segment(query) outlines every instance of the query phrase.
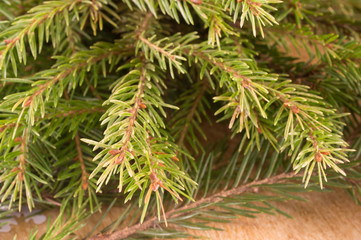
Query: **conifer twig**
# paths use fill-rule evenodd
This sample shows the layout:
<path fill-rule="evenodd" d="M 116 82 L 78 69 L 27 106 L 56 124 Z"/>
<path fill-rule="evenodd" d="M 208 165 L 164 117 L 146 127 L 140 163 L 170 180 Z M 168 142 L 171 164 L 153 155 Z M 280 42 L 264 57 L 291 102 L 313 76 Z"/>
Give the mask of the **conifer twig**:
<path fill-rule="evenodd" d="M 189 127 L 191 121 L 194 115 L 200 101 L 203 95 L 206 90 L 208 85 L 208 81 L 206 80 L 205 79 L 200 90 L 194 101 L 193 105 L 189 113 L 186 118 L 186 123 L 180 135 L 178 142 L 178 146 L 182 146 L 184 142 L 184 139 Z"/>
<path fill-rule="evenodd" d="M 35 97 L 41 94 L 48 88 L 56 83 L 60 80 L 65 78 L 71 74 L 83 68 L 89 64 L 89 63 L 93 63 L 93 64 L 104 59 L 107 59 L 109 56 L 114 55 L 121 53 L 120 51 L 110 51 L 95 57 L 90 59 L 90 60 L 86 59 L 86 61 L 78 63 L 74 66 L 74 65 L 71 67 L 64 70 L 53 78 L 53 79 L 39 86 L 39 88 L 31 95 L 24 101 L 24 107 L 30 107 Z"/>
<path fill-rule="evenodd" d="M 80 140 L 78 132 L 76 132 L 75 139 L 77 152 L 78 152 L 77 160 L 79 160 L 82 173 L 82 186 L 85 191 L 88 187 L 88 173 L 86 171 L 85 165 L 83 157 L 83 155 L 80 144 Z"/>
<path fill-rule="evenodd" d="M 90 113 L 101 113 L 105 111 L 104 108 L 98 107 L 93 107 L 95 108 L 90 108 L 75 110 L 66 111 L 62 112 L 59 112 L 55 114 L 47 114 L 43 117 L 39 117 L 35 119 L 35 121 L 44 120 L 62 117 L 68 117 L 75 116 L 79 114 Z M 8 123 L 10 124 L 5 124 L 0 127 L 0 133 L 6 129 L 9 128 L 14 128 L 15 126 L 19 126 L 22 124 L 12 123 Z"/>
<path fill-rule="evenodd" d="M 86 171 L 82 150 L 80 144 L 80 139 L 78 131 L 76 131 L 75 137 L 76 149 L 78 154 L 77 159 L 80 163 L 82 180 L 82 187 L 85 191 L 88 187 L 88 174 Z M 67 91 L 64 91 L 64 96 L 68 101 L 70 100 L 69 95 Z"/>
<path fill-rule="evenodd" d="M 152 43 L 148 40 L 142 36 L 140 35 L 138 36 L 139 40 L 143 41 L 145 44 L 157 51 L 164 55 L 168 58 L 172 60 L 175 60 L 177 56 L 173 55 L 167 51 L 160 47 Z"/>
<path fill-rule="evenodd" d="M 6 52 L 10 49 L 15 46 L 17 42 L 26 36 L 30 30 L 34 28 L 36 26 L 40 25 L 46 21 L 49 17 L 53 17 L 60 12 L 61 12 L 68 9 L 73 3 L 69 1 L 69 2 L 64 5 L 61 5 L 59 6 L 50 13 L 46 14 L 39 19 L 37 19 L 33 21 L 27 26 L 15 37 L 11 39 L 7 39 L 4 41 L 5 43 L 6 48 L 5 49 Z M 79 3 L 83 0 L 78 0 L 77 3 Z M 4 51 L 0 52 L 0 56 L 1 56 L 3 52 Z"/>
<path fill-rule="evenodd" d="M 252 83 L 251 79 L 247 78 L 246 76 L 239 73 L 235 70 L 227 66 L 223 63 L 210 58 L 201 52 L 199 51 L 193 51 L 192 54 L 196 57 L 198 57 L 205 60 L 206 61 L 211 63 L 223 70 L 231 74 L 235 77 L 240 78 L 244 87 L 251 87 L 249 86 L 253 84 Z M 185 50 L 185 53 L 189 53 L 189 50 Z"/>
<path fill-rule="evenodd" d="M 146 29 L 152 16 L 152 13 L 148 12 L 145 16 L 143 20 L 142 24 L 138 30 L 136 32 L 136 37 L 139 38 L 140 38 L 141 35 Z"/>
<path fill-rule="evenodd" d="M 166 218 L 173 218 L 181 216 L 186 214 L 186 210 L 198 207 L 203 204 L 210 203 L 215 203 L 222 202 L 223 198 L 228 197 L 234 195 L 238 195 L 243 193 L 249 190 L 258 185 L 267 184 L 272 184 L 277 182 L 281 182 L 283 179 L 292 178 L 297 174 L 293 173 L 283 173 L 272 177 L 257 181 L 254 181 L 244 185 L 217 193 L 205 198 L 202 198 L 192 203 L 177 209 L 174 209 L 166 213 Z M 152 217 L 141 224 L 139 223 L 135 225 L 119 230 L 109 234 L 97 235 L 90 239 L 95 240 L 109 240 L 124 239 L 134 234 L 135 234 L 139 231 L 143 231 L 154 226 L 158 221 L 158 217 Z"/>
<path fill-rule="evenodd" d="M 24 132 L 24 136 L 19 138 L 18 141 L 22 142 L 21 143 L 21 152 L 22 152 L 20 156 L 20 166 L 19 164 L 20 172 L 18 174 L 19 179 L 22 181 L 24 180 L 24 176 L 26 160 L 26 155 L 25 157 L 27 150 L 27 143 L 26 145 L 27 137 L 27 128 Z M 16 142 L 16 139 L 15 140 Z"/>
<path fill-rule="evenodd" d="M 145 63 L 144 61 L 141 69 L 140 80 L 139 84 L 138 93 L 135 98 L 134 105 L 129 111 L 131 114 L 128 125 L 126 131 L 124 141 L 123 141 L 121 149 L 116 152 L 118 156 L 115 161 L 115 164 L 119 164 L 123 161 L 127 151 L 128 151 L 128 143 L 131 139 L 133 130 L 136 120 L 138 114 L 138 110 L 141 109 L 144 104 L 141 102 L 144 90 L 146 78 L 145 80 Z"/>

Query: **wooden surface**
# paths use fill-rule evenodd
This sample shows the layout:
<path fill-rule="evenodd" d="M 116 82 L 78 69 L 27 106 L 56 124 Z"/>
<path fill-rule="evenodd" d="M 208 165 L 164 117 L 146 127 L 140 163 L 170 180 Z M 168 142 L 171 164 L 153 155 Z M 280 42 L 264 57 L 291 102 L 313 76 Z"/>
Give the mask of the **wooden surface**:
<path fill-rule="evenodd" d="M 289 201 L 285 203 L 278 203 L 274 205 L 294 217 L 292 220 L 281 215 L 274 215 L 260 214 L 256 219 L 241 217 L 232 223 L 223 225 L 222 228 L 226 230 L 222 232 L 208 231 L 202 234 L 212 239 L 219 239 L 266 240 L 334 240 L 338 239 L 349 240 L 361 240 L 361 207 L 355 204 L 345 192 L 341 191 L 336 192 L 326 193 L 314 192 L 301 195 L 309 200 L 308 202 L 294 201 Z"/>
<path fill-rule="evenodd" d="M 338 190 L 339 191 L 325 193 L 313 192 L 300 195 L 309 200 L 308 202 L 292 201 L 274 204 L 279 208 L 294 217 L 294 219 L 290 219 L 278 214 L 274 215 L 261 214 L 255 219 L 243 217 L 236 218 L 232 223 L 222 224 L 215 225 L 224 229 L 226 231 L 190 231 L 191 233 L 204 236 L 209 239 L 250 240 L 323 240 L 332 240 L 336 239 L 351 240 L 361 240 L 361 207 L 355 204 L 345 192 Z M 12 230 L 7 233 L 0 233 L 0 240 L 6 240 L 11 239 L 16 232 L 19 240 L 26 239 L 31 229 L 37 226 L 41 233 L 47 228 L 45 223 L 37 225 L 32 222 L 26 223 L 23 217 L 16 219 L 19 225 L 12 225 Z M 121 208 L 117 208 L 116 210 L 112 210 L 99 228 L 103 228 L 117 218 L 121 212 Z M 89 219 L 88 223 L 83 230 L 78 233 L 80 238 L 95 225 L 101 215 L 100 214 Z M 56 211 L 46 213 L 53 218 L 56 216 Z"/>

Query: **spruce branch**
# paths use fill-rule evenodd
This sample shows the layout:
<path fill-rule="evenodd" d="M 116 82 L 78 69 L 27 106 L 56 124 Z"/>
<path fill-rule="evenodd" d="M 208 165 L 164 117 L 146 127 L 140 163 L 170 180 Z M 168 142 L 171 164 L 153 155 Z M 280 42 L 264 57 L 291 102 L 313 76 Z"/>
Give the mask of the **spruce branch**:
<path fill-rule="evenodd" d="M 0 68 L 1 70 L 10 58 L 15 74 L 15 76 L 17 72 L 14 48 L 16 48 L 19 62 L 24 62 L 25 65 L 26 63 L 25 37 L 27 36 L 29 40 L 29 47 L 34 58 L 36 58 L 38 52 L 40 53 L 42 49 L 44 37 L 47 43 L 51 37 L 54 47 L 60 44 L 60 35 L 62 24 L 60 21 L 65 21 L 67 28 L 74 15 L 79 21 L 80 19 L 78 10 L 84 14 L 81 18 L 82 23 L 81 28 L 85 26 L 84 25 L 89 16 L 93 30 L 96 31 L 96 25 L 101 15 L 98 12 L 103 4 L 107 4 L 109 0 L 87 1 L 80 0 L 74 1 L 68 0 L 66 1 L 50 1 L 31 9 L 27 15 L 24 15 L 14 21 L 13 26 L 9 28 L 0 35 L 0 38 L 8 37 L 4 41 L 5 45 L 0 47 Z M 39 44 L 36 43 L 35 31 L 38 27 L 38 37 Z M 59 18 L 60 13 L 64 15 L 64 18 Z"/>
<path fill-rule="evenodd" d="M 268 126 L 271 124 L 266 122 L 269 114 L 274 116 L 273 125 L 275 126 L 280 123 L 280 118 L 287 117 L 284 127 L 284 135 L 285 143 L 279 148 L 282 151 L 289 147 L 291 148 L 291 153 L 295 150 L 298 154 L 294 166 L 295 170 L 299 171 L 301 167 L 306 167 L 308 176 L 305 180 L 305 187 L 313 171 L 313 167 L 319 158 L 318 149 L 313 149 L 309 144 L 303 145 L 303 141 L 307 139 L 308 132 L 317 129 L 317 135 L 323 135 L 322 139 L 323 143 L 322 149 L 332 149 L 331 145 L 335 144 L 343 147 L 347 147 L 347 143 L 342 139 L 342 135 L 339 133 L 340 123 L 331 123 L 325 119 L 328 117 L 336 116 L 335 111 L 320 103 L 320 97 L 314 94 L 308 93 L 308 86 L 290 84 L 288 80 L 277 84 L 278 76 L 269 74 L 265 72 L 249 70 L 250 66 L 243 61 L 235 60 L 226 63 L 211 54 L 219 53 L 210 49 L 207 54 L 200 53 L 196 50 L 192 50 L 192 54 L 196 59 L 200 59 L 214 66 L 210 71 L 220 75 L 220 87 L 226 82 L 226 86 L 227 92 L 220 96 L 213 98 L 217 101 L 224 101 L 229 102 L 218 110 L 215 114 L 225 111 L 227 117 L 222 118 L 231 118 L 230 125 L 231 129 L 235 122 L 240 132 L 245 128 L 248 139 L 252 129 L 252 137 L 261 133 L 272 142 L 276 143 L 278 138 Z M 345 152 L 350 150 L 343 148 L 335 148 L 336 151 L 328 156 L 324 156 L 322 164 L 318 163 L 318 170 L 321 182 L 321 176 L 326 177 L 323 171 L 327 166 L 331 167 L 337 172 L 344 174 L 342 170 L 337 167 L 336 163 L 341 163 L 348 160 L 346 156 Z M 272 105 L 277 103 L 278 100 L 284 104 L 278 109 L 276 114 L 270 110 Z M 294 136 L 297 132 L 302 140 L 295 141 Z M 249 126 L 248 118 L 250 118 L 252 126 Z M 259 147 L 259 136 L 256 140 Z M 284 110 L 288 111 L 288 114 L 283 114 Z M 240 115 L 240 121 L 235 121 Z M 263 104 L 267 105 L 264 109 Z M 325 123 L 330 124 L 328 127 Z M 257 112 L 252 109 L 257 109 Z M 224 80 L 229 79 L 228 82 Z M 306 155 L 311 152 L 309 156 Z M 304 159 L 299 163 L 298 161 Z"/>
<path fill-rule="evenodd" d="M 80 146 L 80 142 L 79 133 L 77 132 L 75 136 L 76 148 L 78 153 L 78 157 L 77 158 L 80 162 L 81 169 L 82 173 L 82 186 L 85 191 L 88 187 L 88 173 L 86 171 L 84 163 L 83 154 Z"/>
<path fill-rule="evenodd" d="M 66 111 L 59 112 L 55 114 L 46 114 L 43 119 L 52 119 L 62 117 L 73 117 L 77 115 L 80 115 L 90 113 L 102 113 L 105 111 L 104 108 L 100 107 L 92 107 L 94 108 L 89 108 L 77 109 Z"/>
<path fill-rule="evenodd" d="M 152 21 L 152 13 L 147 13 L 142 20 L 142 24 L 139 28 L 135 29 L 135 35 L 133 36 L 137 42 L 136 47 L 136 53 L 141 49 L 144 54 L 144 56 L 148 61 L 154 62 L 154 58 L 156 58 L 160 66 L 163 70 L 167 70 L 167 64 L 170 71 L 172 78 L 174 78 L 174 73 L 173 66 L 180 73 L 184 74 L 185 70 L 183 66 L 183 62 L 187 59 L 185 57 L 181 56 L 182 50 L 186 48 L 188 43 L 193 41 L 199 37 L 193 32 L 183 36 L 179 34 L 175 34 L 169 37 L 162 38 L 157 40 L 155 35 L 149 38 L 144 37 L 149 34 L 147 30 L 147 26 L 151 20 L 154 24 L 154 20 Z M 177 55 L 176 53 L 180 53 Z"/>
<path fill-rule="evenodd" d="M 225 190 L 215 194 L 198 200 L 193 203 L 185 205 L 185 206 L 171 210 L 166 213 L 167 219 L 176 218 L 188 213 L 189 210 L 211 206 L 213 204 L 221 202 L 225 198 L 236 195 L 239 195 L 259 185 L 270 184 L 276 183 L 288 178 L 292 178 L 296 175 L 293 173 L 283 173 L 272 177 L 257 181 L 251 182 L 233 189 Z M 143 231 L 153 227 L 158 221 L 157 217 L 153 217 L 140 224 L 141 223 L 131 226 L 123 228 L 125 229 L 118 230 L 112 233 L 100 235 L 91 238 L 92 240 L 111 239 L 124 239 L 140 231 Z"/>
<path fill-rule="evenodd" d="M 138 39 L 140 38 L 144 31 L 146 31 L 148 24 L 150 24 L 151 19 L 152 21 L 152 16 L 153 16 L 151 12 L 147 12 L 142 20 L 142 24 L 138 27 L 140 28 L 136 30 L 135 34 Z"/>
<path fill-rule="evenodd" d="M 52 120 L 62 118 L 62 119 L 67 118 L 71 118 L 75 116 L 78 116 L 92 114 L 98 114 L 102 113 L 106 110 L 105 109 L 101 107 L 91 107 L 87 108 L 74 108 L 68 109 L 54 113 L 49 113 L 44 115 L 44 117 L 40 117 L 35 119 L 36 124 L 40 124 L 40 122 L 47 122 L 48 120 Z M 14 123 L 7 123 L 0 126 L 0 132 L 8 131 L 16 127 L 17 125 L 17 127 L 21 126 L 21 123 L 18 124 Z M 18 118 L 15 118 L 11 120 L 8 120 L 8 122 L 15 121 L 16 123 L 17 119 Z"/>
<path fill-rule="evenodd" d="M 283 48 L 286 54 L 291 52 L 291 45 L 300 56 L 302 52 L 306 52 L 311 60 L 312 59 L 316 58 L 317 60 L 322 61 L 326 60 L 328 65 L 332 65 L 332 59 L 340 59 L 341 57 L 338 53 L 343 47 L 342 41 L 337 34 L 331 34 L 315 35 L 313 30 L 311 26 L 305 26 L 302 28 L 298 28 L 293 24 L 287 24 L 277 27 L 272 31 L 267 30 L 267 34 L 269 33 L 275 41 L 273 43 L 278 45 Z"/>
<path fill-rule="evenodd" d="M 158 52 L 164 56 L 169 60 L 170 66 L 173 65 L 179 70 L 182 72 L 184 72 L 184 71 L 181 66 L 183 65 L 178 61 L 181 60 L 185 60 L 185 58 L 176 55 L 172 55 L 172 53 L 167 51 L 163 48 L 162 48 L 157 45 L 152 43 L 147 39 L 140 35 L 138 36 L 139 40 L 140 40 L 155 52 Z M 158 62 L 160 63 L 162 67 L 166 69 L 165 65 L 162 64 L 163 61 L 161 60 Z M 160 56 L 155 56 L 159 59 L 160 59 Z M 148 52 L 149 51 L 143 50 L 144 52 Z"/>
<path fill-rule="evenodd" d="M 16 150 L 21 150 L 14 152 L 18 152 L 15 156 L 17 161 L 16 161 L 8 167 L 13 166 L 11 169 L 5 169 L 0 178 L 0 181 L 4 183 L 0 191 L 2 196 L 1 203 L 5 201 L 12 191 L 15 191 L 15 194 L 12 194 L 10 198 L 9 209 L 10 209 L 12 205 L 18 198 L 17 193 L 19 194 L 19 211 L 21 211 L 22 196 L 23 192 L 23 187 L 25 190 L 28 207 L 30 210 L 35 207 L 31 191 L 31 185 L 30 178 L 28 178 L 33 176 L 28 170 L 28 155 L 28 144 L 27 144 L 29 140 L 28 135 L 28 129 L 25 129 L 22 137 L 17 137 L 14 141 L 15 144 L 20 144 L 20 147 L 15 147 Z M 18 166 L 15 165 L 18 164 Z"/>
<path fill-rule="evenodd" d="M 271 25 L 275 24 L 278 25 L 278 23 L 274 17 L 264 9 L 268 9 L 272 11 L 278 10 L 269 4 L 273 4 L 282 3 L 282 1 L 276 0 L 256 0 L 258 1 L 250 0 L 225 0 L 221 2 L 224 4 L 224 10 L 229 11 L 230 14 L 233 14 L 233 22 L 236 22 L 239 14 L 241 13 L 240 20 L 240 27 L 242 28 L 246 20 L 251 21 L 253 35 L 256 37 L 257 33 L 256 28 L 258 27 L 262 37 L 264 38 L 264 32 L 263 27 L 267 24 Z"/>
<path fill-rule="evenodd" d="M 128 54 L 127 51 L 122 51 L 116 44 L 104 43 L 98 43 L 89 50 L 81 51 L 77 52 L 69 58 L 63 58 L 55 65 L 53 70 L 49 70 L 38 73 L 34 78 L 36 79 L 41 78 L 46 80 L 38 80 L 31 89 L 23 93 L 24 97 L 18 99 L 14 99 L 10 97 L 8 101 L 4 101 L 2 105 L 7 107 L 12 105 L 12 112 L 21 104 L 23 112 L 26 108 L 31 113 L 30 118 L 30 124 L 33 125 L 35 121 L 35 115 L 37 111 L 40 107 L 42 117 L 45 113 L 45 109 L 43 101 L 43 93 L 47 94 L 46 100 L 51 92 L 57 92 L 57 96 L 61 96 L 63 87 L 59 88 L 55 88 L 55 86 L 61 80 L 62 86 L 73 83 L 73 89 L 75 86 L 74 84 L 81 84 L 84 80 L 86 72 L 92 69 L 93 73 L 97 74 L 95 66 L 96 63 L 101 62 L 105 64 L 105 59 L 107 59 L 111 68 L 119 61 L 119 56 Z M 106 76 L 106 68 L 102 67 L 103 73 Z M 57 102 L 57 98 L 53 99 L 55 105 Z"/>
<path fill-rule="evenodd" d="M 183 192 L 186 188 L 184 181 L 194 184 L 190 178 L 181 170 L 177 164 L 178 159 L 176 156 L 177 149 L 167 132 L 161 131 L 160 128 L 165 126 L 155 109 L 157 109 L 165 115 L 163 107 L 174 107 L 164 103 L 159 96 L 161 91 L 159 88 L 164 84 L 156 85 L 150 81 L 153 80 L 161 81 L 153 70 L 154 66 L 142 59 L 135 59 L 124 67 L 130 67 L 134 69 L 117 81 L 112 91 L 112 96 L 104 103 L 112 105 L 103 116 L 102 120 L 102 124 L 108 123 L 107 128 L 104 133 L 104 137 L 99 143 L 88 139 L 82 139 L 86 142 L 95 146 L 94 149 L 102 148 L 98 155 L 94 157 L 94 161 L 101 159 L 98 165 L 90 175 L 90 179 L 101 173 L 97 181 L 98 186 L 97 191 L 100 191 L 103 184 L 107 184 L 115 173 L 119 173 L 119 183 L 118 187 L 119 191 L 123 191 L 123 185 L 127 185 L 124 192 L 128 194 L 125 201 L 129 201 L 139 188 L 142 197 L 139 202 L 140 207 L 144 204 L 143 217 L 146 212 L 151 191 L 157 191 L 159 186 L 163 189 L 171 193 L 175 200 L 180 199 L 179 194 L 190 198 L 187 194 Z M 161 201 L 158 193 L 157 201 Z M 133 93 L 131 94 L 119 94 L 121 93 Z M 147 195 L 144 193 L 148 189 Z M 148 142 L 151 137 L 152 141 Z M 102 168 L 106 169 L 101 172 Z"/>
<path fill-rule="evenodd" d="M 241 13 L 241 22 L 240 27 L 244 25 L 245 20 L 249 20 L 251 23 L 254 36 L 256 36 L 256 28 L 258 27 L 263 37 L 263 26 L 268 25 L 278 24 L 274 17 L 264 9 L 269 9 L 273 11 L 278 10 L 270 5 L 271 4 L 279 3 L 282 1 L 274 0 L 253 1 L 249 0 L 245 1 L 228 0 L 220 1 L 209 1 L 185 0 L 174 4 L 169 0 L 162 0 L 157 3 L 159 4 L 150 3 L 143 0 L 137 0 L 132 2 L 136 5 L 136 7 L 145 12 L 149 9 L 152 14 L 157 17 L 158 8 L 164 14 L 168 15 L 180 23 L 179 15 L 181 15 L 187 24 L 194 24 L 194 20 L 189 8 L 191 6 L 202 21 L 208 30 L 208 43 L 214 47 L 215 42 L 219 48 L 220 46 L 220 40 L 222 37 L 222 32 L 225 36 L 236 35 L 229 23 L 232 22 L 232 17 L 227 14 L 228 11 L 233 17 L 233 23 L 237 20 L 239 14 Z M 133 9 L 132 4 L 129 0 L 125 0 L 129 7 Z"/>
<path fill-rule="evenodd" d="M 26 165 L 27 145 L 27 130 L 26 130 L 23 137 L 18 139 L 17 140 L 21 142 L 21 148 L 20 146 L 21 152 L 19 164 L 19 168 L 18 177 L 19 181 L 23 182 L 24 180 L 25 171 Z M 34 207 L 34 203 L 33 203 L 30 198 L 28 202 L 29 209 L 33 209 L 31 208 Z M 20 192 L 19 190 L 20 195 L 19 198 L 20 203 L 21 203 L 22 193 L 22 187 L 20 186 Z M 21 211 L 21 204 L 19 206 L 19 211 Z M 15 201 L 15 199 L 13 199 L 11 200 Z M 29 193 L 28 191 L 27 196 Z M 21 183 L 19 184 L 22 185 Z M 15 197 L 16 199 L 16 196 Z"/>
<path fill-rule="evenodd" d="M 122 146 L 120 150 L 115 154 L 117 157 L 114 162 L 115 164 L 119 164 L 123 162 L 125 156 L 129 150 L 128 147 L 129 141 L 131 140 L 134 129 L 133 130 L 138 113 L 139 109 L 144 108 L 145 108 L 144 102 L 143 104 L 142 102 L 142 98 L 144 90 L 145 84 L 145 64 L 143 61 L 143 65 L 140 71 L 140 76 L 137 95 L 136 93 L 135 97 L 134 104 L 132 108 L 129 111 L 131 115 L 128 121 L 128 125 L 125 131 L 125 137 L 123 137 L 124 141 L 122 141 Z"/>

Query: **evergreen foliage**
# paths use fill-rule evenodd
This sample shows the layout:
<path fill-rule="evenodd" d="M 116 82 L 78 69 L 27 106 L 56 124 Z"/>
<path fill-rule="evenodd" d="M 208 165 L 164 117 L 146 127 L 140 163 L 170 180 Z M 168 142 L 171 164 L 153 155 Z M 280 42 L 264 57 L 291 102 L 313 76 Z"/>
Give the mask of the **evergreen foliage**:
<path fill-rule="evenodd" d="M 103 208 L 105 217 L 115 204 L 125 207 L 123 215 L 100 233 L 95 233 L 96 225 L 87 237 L 94 239 L 110 239 L 177 238 L 190 236 L 184 229 L 213 229 L 208 222 L 229 222 L 237 215 L 252 217 L 259 213 L 288 215 L 272 205 L 273 201 L 301 200 L 294 192 L 320 191 L 337 187 L 344 188 L 359 204 L 361 193 L 361 120 L 360 116 L 361 78 L 360 64 L 361 50 L 361 5 L 360 1 L 260 0 L 67 0 L 57 1 L 18 0 L 0 2 L 0 95 L 0 193 L 1 205 L 10 208 L 2 216 L 21 209 L 25 203 L 29 209 L 59 207 L 59 216 L 40 237 L 34 229 L 28 239 L 53 239 L 76 238 L 75 232 L 82 227 L 88 217 Z M 215 143 L 206 135 L 213 130 L 206 127 L 212 123 L 212 128 L 228 126 L 229 131 Z M 235 151 L 227 146 L 230 139 L 238 145 Z M 260 194 L 255 188 L 264 190 L 271 194 Z"/>

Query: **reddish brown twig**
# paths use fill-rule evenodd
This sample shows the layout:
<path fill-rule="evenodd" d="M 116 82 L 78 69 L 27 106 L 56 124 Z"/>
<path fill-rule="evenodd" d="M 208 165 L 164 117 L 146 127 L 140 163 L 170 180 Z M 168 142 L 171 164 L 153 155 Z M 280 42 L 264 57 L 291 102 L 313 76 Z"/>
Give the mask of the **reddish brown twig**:
<path fill-rule="evenodd" d="M 77 159 L 79 160 L 82 173 L 82 186 L 85 191 L 88 187 L 88 173 L 86 171 L 85 165 L 83 157 L 83 155 L 80 144 L 80 138 L 78 132 L 77 132 L 75 136 L 76 147 L 78 155 Z"/>
<path fill-rule="evenodd" d="M 284 179 L 295 177 L 295 173 L 284 173 L 269 178 L 257 181 L 251 182 L 247 184 L 231 189 L 220 192 L 205 198 L 200 199 L 197 201 L 177 209 L 172 210 L 166 213 L 166 218 L 175 218 L 187 214 L 187 210 L 198 207 L 208 203 L 217 203 L 222 201 L 225 197 L 229 197 L 234 195 L 238 195 L 252 189 L 258 185 L 265 184 L 270 184 L 280 182 Z M 138 224 L 131 226 L 125 228 L 114 232 L 109 234 L 99 235 L 93 237 L 92 240 L 110 240 L 123 239 L 128 237 L 138 232 L 139 231 L 143 231 L 147 229 L 155 226 L 158 222 L 158 217 L 152 217 L 146 221 L 142 224 Z"/>
<path fill-rule="evenodd" d="M 193 105 L 189 113 L 186 118 L 186 123 L 180 135 L 178 142 L 178 146 L 182 146 L 184 141 L 184 139 L 190 125 L 190 123 L 194 115 L 199 103 L 207 88 L 208 84 L 208 80 L 204 79 L 203 81 L 204 81 L 202 86 L 194 101 Z"/>

